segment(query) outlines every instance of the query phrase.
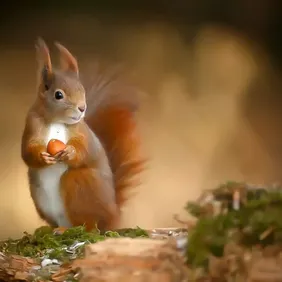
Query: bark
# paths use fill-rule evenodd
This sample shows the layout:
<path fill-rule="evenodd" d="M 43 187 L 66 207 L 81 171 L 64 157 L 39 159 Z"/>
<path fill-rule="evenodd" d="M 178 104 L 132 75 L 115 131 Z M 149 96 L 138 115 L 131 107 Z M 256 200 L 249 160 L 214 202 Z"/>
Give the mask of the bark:
<path fill-rule="evenodd" d="M 0 253 L 0 280 L 3 281 L 9 281 L 13 280 L 28 281 L 30 277 L 30 271 L 33 269 L 31 268 L 38 265 L 38 264 L 35 260 L 15 255 L 8 256 L 2 253 Z"/>
<path fill-rule="evenodd" d="M 164 229 L 157 229 L 149 231 L 150 237 L 155 239 L 128 239 L 124 238 L 116 239 L 109 239 L 105 241 L 90 245 L 86 247 L 85 258 L 80 260 L 76 260 L 71 263 L 60 266 L 50 266 L 42 268 L 36 259 L 27 258 L 16 255 L 8 255 L 0 252 L 0 281 L 38 281 L 49 280 L 57 282 L 66 281 L 66 277 L 83 275 L 82 281 L 99 281 L 117 281 L 115 277 L 120 277 L 126 281 L 139 281 L 144 278 L 148 282 L 155 281 L 181 281 L 186 269 L 184 265 L 182 256 L 178 253 L 174 238 L 188 235 L 181 228 Z M 154 240 L 156 239 L 168 239 L 170 240 Z"/>
<path fill-rule="evenodd" d="M 184 262 L 184 257 L 180 254 L 174 239 L 163 240 L 147 239 L 116 238 L 86 246 L 85 253 L 85 258 L 73 261 L 72 263 L 55 268 L 40 269 L 38 262 L 32 259 L 14 255 L 6 255 L 0 252 L 0 281 L 33 281 L 47 281 L 41 274 L 52 269 L 52 276 L 49 272 L 49 281 L 61 282 L 68 281 L 66 277 L 75 276 L 82 282 L 118 282 L 122 281 L 133 282 L 145 281 L 148 282 L 160 281 L 165 282 L 183 282 L 189 281 L 188 276 L 188 269 Z M 282 255 L 281 246 L 270 246 L 262 250 L 254 250 L 250 253 L 246 253 L 245 250 L 237 246 L 230 244 L 225 247 L 225 254 L 223 258 L 210 257 L 209 272 L 208 277 L 197 280 L 190 280 L 200 282 L 228 282 L 233 276 L 232 281 L 241 282 L 282 282 Z M 232 274 L 237 273 L 234 277 Z"/>
<path fill-rule="evenodd" d="M 120 281 L 137 282 L 141 281 L 152 282 L 156 281 L 171 282 L 176 282 L 187 281 L 188 277 L 188 270 L 184 263 L 184 259 L 179 253 L 174 240 L 135 239 L 124 238 L 118 239 L 110 239 L 96 244 L 90 245 L 86 247 L 85 258 L 81 260 L 77 260 L 73 265 L 74 269 L 79 269 L 81 276 L 80 282 L 115 282 Z"/>
<path fill-rule="evenodd" d="M 79 281 L 108 282 L 120 281 L 137 282 L 141 281 L 152 282 L 156 281 L 171 282 L 178 282 L 187 281 L 187 268 L 185 265 L 184 259 L 176 245 L 176 241 L 172 238 L 167 240 L 158 240 L 145 238 L 141 239 L 121 238 L 114 238 L 86 246 L 84 259 L 74 260 L 72 263 L 61 266 L 50 276 L 49 280 L 58 282 L 65 281 L 67 276 L 74 275 L 81 279 Z M 0 262 L 0 280 L 5 281 L 31 281 L 36 278 L 43 277 L 49 269 L 42 269 L 36 260 L 13 255 L 9 256 L 1 253 Z"/>

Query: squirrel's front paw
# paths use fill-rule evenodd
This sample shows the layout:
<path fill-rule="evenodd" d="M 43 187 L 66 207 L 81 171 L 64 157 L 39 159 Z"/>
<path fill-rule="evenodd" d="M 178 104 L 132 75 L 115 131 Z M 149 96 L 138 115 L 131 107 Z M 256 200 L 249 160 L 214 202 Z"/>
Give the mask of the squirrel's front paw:
<path fill-rule="evenodd" d="M 57 162 L 55 158 L 48 153 L 46 152 L 42 152 L 41 155 L 42 160 L 44 163 L 49 165 L 56 164 L 56 162 Z"/>
<path fill-rule="evenodd" d="M 60 162 L 72 160 L 74 159 L 76 154 L 76 151 L 74 147 L 75 146 L 67 145 L 65 149 L 60 152 L 56 155 L 55 156 Z"/>

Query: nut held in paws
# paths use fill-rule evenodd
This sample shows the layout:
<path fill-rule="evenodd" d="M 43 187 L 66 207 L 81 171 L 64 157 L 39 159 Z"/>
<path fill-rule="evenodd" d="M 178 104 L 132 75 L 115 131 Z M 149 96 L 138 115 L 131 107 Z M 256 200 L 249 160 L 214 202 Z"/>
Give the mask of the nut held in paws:
<path fill-rule="evenodd" d="M 66 146 L 62 141 L 55 139 L 51 139 L 48 143 L 47 147 L 47 151 L 51 156 L 52 154 L 52 156 L 65 149 L 66 147 Z"/>

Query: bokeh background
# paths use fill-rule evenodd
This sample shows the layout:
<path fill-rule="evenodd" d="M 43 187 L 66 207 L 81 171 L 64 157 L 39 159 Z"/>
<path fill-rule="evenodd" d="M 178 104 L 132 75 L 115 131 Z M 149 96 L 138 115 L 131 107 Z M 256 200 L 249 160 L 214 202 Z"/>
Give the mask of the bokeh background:
<path fill-rule="evenodd" d="M 0 122 L 0 238 L 17 237 L 24 231 L 31 232 L 44 222 L 39 220 L 30 198 L 27 184 L 26 169 L 20 157 L 20 142 L 26 113 L 35 96 L 37 66 L 35 56 L 34 43 L 37 36 L 42 36 L 50 46 L 54 59 L 56 54 L 52 44 L 56 40 L 67 46 L 79 60 L 81 72 L 91 77 L 91 67 L 97 62 L 105 66 L 123 65 L 126 73 L 133 75 L 144 96 L 141 111 L 138 118 L 143 141 L 144 154 L 150 158 L 148 169 L 142 176 L 142 184 L 124 210 L 123 226 L 160 227 L 177 226 L 172 214 L 179 214 L 184 220 L 187 216 L 183 208 L 186 202 L 198 196 L 201 191 L 227 180 L 241 180 L 259 184 L 278 183 L 282 180 L 282 118 L 282 78 L 281 74 L 282 52 L 282 27 L 280 3 L 274 0 L 187 1 L 183 0 L 119 1 L 32 1 L 3 1 L 0 11 Z"/>

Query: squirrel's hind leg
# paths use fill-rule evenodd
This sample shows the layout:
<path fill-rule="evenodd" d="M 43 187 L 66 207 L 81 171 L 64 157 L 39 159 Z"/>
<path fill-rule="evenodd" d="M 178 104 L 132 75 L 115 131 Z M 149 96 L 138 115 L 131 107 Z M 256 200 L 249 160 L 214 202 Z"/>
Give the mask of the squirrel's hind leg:
<path fill-rule="evenodd" d="M 112 182 L 102 178 L 96 170 L 91 168 L 77 168 L 73 169 L 70 169 L 64 173 L 61 179 L 61 194 L 65 206 L 65 210 L 69 220 L 73 226 L 85 225 L 87 232 L 93 229 L 97 226 L 102 231 L 111 230 L 116 228 L 119 220 L 119 210 L 116 204 L 115 197 L 115 191 Z"/>
<path fill-rule="evenodd" d="M 50 226 L 54 228 L 58 226 L 57 225 L 55 221 L 49 216 L 45 213 L 44 213 L 39 204 L 37 199 L 36 194 L 37 186 L 30 183 L 30 191 L 31 197 L 33 201 L 36 211 L 40 218 L 50 225 Z"/>

